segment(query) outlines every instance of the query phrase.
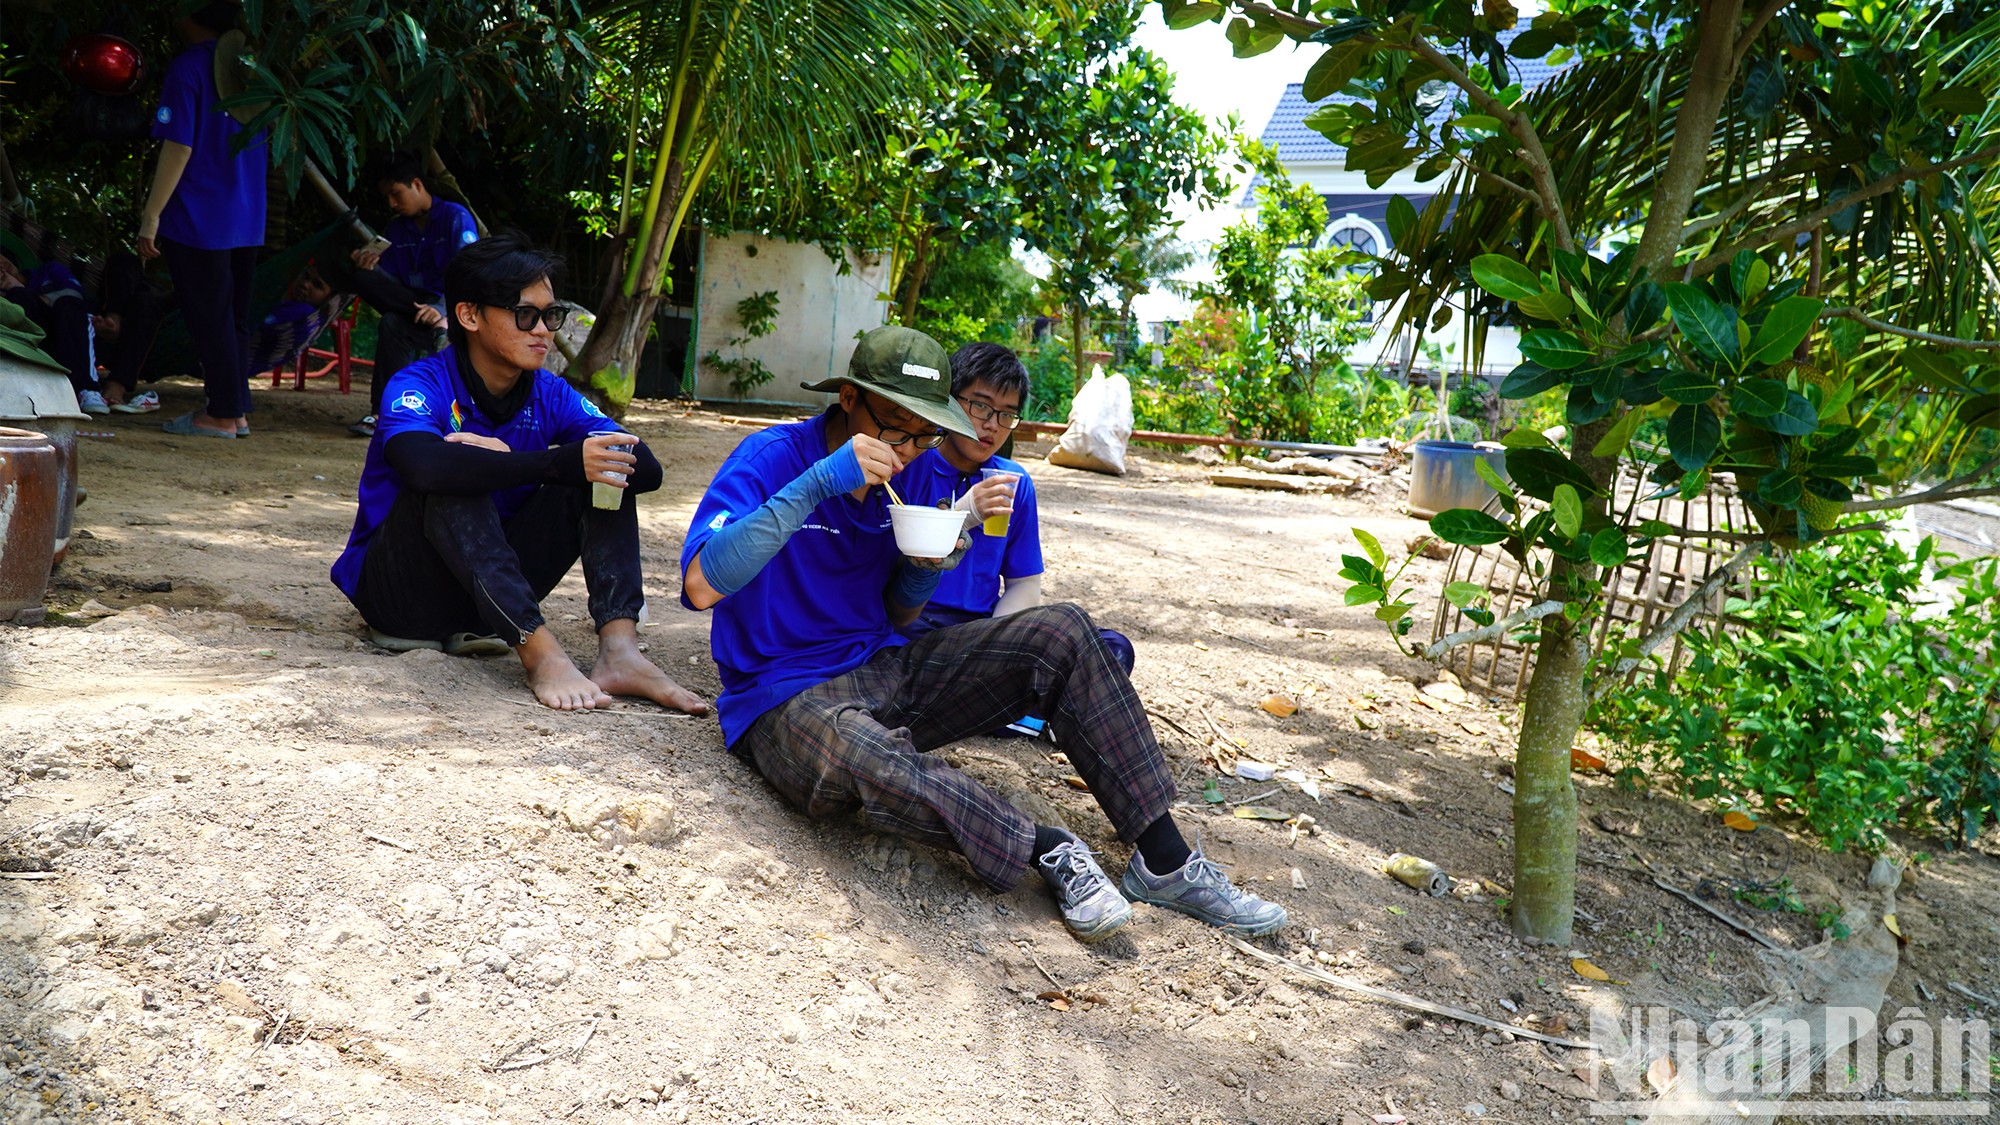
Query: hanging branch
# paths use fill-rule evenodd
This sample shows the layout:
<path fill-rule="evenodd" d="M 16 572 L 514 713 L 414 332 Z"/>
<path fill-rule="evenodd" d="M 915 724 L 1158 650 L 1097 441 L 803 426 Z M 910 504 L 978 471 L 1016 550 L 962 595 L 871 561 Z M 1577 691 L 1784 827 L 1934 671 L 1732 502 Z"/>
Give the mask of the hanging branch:
<path fill-rule="evenodd" d="M 1593 705 L 1619 686 L 1627 675 L 1650 653 L 1683 630 L 1701 613 L 1706 602 L 1717 590 L 1734 581 L 1740 571 L 1768 550 L 1768 542 L 1758 542 L 1745 547 L 1709 575 L 1705 582 L 1639 641 L 1636 654 L 1620 660 L 1609 675 L 1601 679 L 1590 691 L 1590 701 Z"/>
<path fill-rule="evenodd" d="M 1754 14 L 1751 23 L 1739 36 L 1734 53 L 1732 69 L 1740 69 L 1741 65 L 1761 33 L 1778 12 L 1790 4 L 1793 0 L 1770 0 Z"/>
<path fill-rule="evenodd" d="M 1861 512 L 1894 509 L 1925 503 L 1940 503 L 1952 500 L 2000 495 L 2000 487 L 1961 488 L 1963 486 L 1984 478 L 2000 468 L 2000 457 L 1996 457 L 1965 474 L 1955 477 L 1924 491 L 1880 499 L 1863 501 L 1851 501 L 1844 506 L 1844 512 Z"/>
<path fill-rule="evenodd" d="M 1517 626 L 1561 612 L 1563 608 L 1563 602 L 1548 600 L 1529 606 L 1491 624 L 1475 629 L 1456 632 L 1440 638 L 1421 650 L 1414 650 L 1412 654 L 1436 664 L 1453 648 L 1494 639 Z"/>
<path fill-rule="evenodd" d="M 1792 221 L 1778 225 L 1745 237 L 1686 266 L 1685 276 L 1690 279 L 1704 276 L 1729 263 L 1737 252 L 1785 241 L 1817 228 L 1828 219 L 1860 202 L 1886 193 L 1908 182 L 1969 165 L 1987 163 L 2000 156 L 2000 144 L 1958 158 L 1905 170 L 1882 178 Z"/>
<path fill-rule="evenodd" d="M 1822 318 L 1842 318 L 1855 321 L 1874 330 L 1944 347 L 1966 350 L 2000 350 L 2000 340 L 1981 340 L 1947 336 L 1905 327 L 1881 320 L 1852 307 L 1825 308 L 1821 314 Z"/>

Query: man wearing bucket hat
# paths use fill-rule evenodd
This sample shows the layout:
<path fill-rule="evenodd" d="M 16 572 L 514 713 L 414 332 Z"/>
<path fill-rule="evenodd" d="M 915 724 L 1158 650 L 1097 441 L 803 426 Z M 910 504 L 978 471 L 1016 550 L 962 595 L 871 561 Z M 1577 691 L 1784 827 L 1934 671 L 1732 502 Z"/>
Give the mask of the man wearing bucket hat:
<path fill-rule="evenodd" d="M 975 429 L 952 396 L 949 360 L 943 348 L 923 333 L 890 325 L 860 340 L 846 375 L 802 386 L 838 393 L 838 401 L 817 418 L 765 430 L 744 440 L 724 463 L 698 506 L 682 550 L 683 605 L 715 611 L 710 640 L 724 688 L 717 704 L 725 741 L 793 805 L 815 819 L 857 813 L 869 827 L 960 852 L 984 883 L 1005 892 L 1032 868 L 1049 884 L 1068 928 L 1085 942 L 1105 938 L 1130 920 L 1128 897 L 1175 909 L 1241 934 L 1266 934 L 1285 924 L 1283 909 L 1235 887 L 1212 861 L 1188 847 L 1168 813 L 1177 788 L 1137 696 L 1082 609 L 1063 603 L 941 629 L 909 643 L 894 630 L 914 620 L 955 558 L 914 559 L 898 550 L 883 485 L 949 431 L 970 437 Z M 1120 835 L 1137 849 L 1119 892 L 1082 841 L 1063 829 L 1043 825 L 930 751 L 1003 724 L 1025 711 L 1040 714 Z"/>

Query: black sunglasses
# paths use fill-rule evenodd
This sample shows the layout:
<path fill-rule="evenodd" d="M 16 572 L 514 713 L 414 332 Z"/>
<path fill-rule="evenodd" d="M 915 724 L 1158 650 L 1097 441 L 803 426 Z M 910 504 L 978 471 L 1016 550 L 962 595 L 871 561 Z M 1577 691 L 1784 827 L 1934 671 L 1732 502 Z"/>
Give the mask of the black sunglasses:
<path fill-rule="evenodd" d="M 517 329 L 524 332 L 532 331 L 538 320 L 552 331 L 560 330 L 564 325 L 570 310 L 568 306 L 559 303 L 545 307 L 522 304 L 514 306 L 489 306 L 513 313 Z"/>
<path fill-rule="evenodd" d="M 872 409 L 868 394 L 864 393 L 859 396 L 863 407 L 878 429 L 878 439 L 893 447 L 914 441 L 919 449 L 932 449 L 941 444 L 945 435 L 941 429 L 919 433 L 915 433 L 887 426 Z"/>

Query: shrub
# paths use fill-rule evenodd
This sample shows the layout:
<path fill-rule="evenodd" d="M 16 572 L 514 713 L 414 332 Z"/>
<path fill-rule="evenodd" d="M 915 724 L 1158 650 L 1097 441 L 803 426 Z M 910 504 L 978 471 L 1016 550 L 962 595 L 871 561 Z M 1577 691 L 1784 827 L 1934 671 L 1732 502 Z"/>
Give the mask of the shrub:
<path fill-rule="evenodd" d="M 1728 606 L 1743 628 L 1733 635 L 1684 635 L 1693 657 L 1682 673 L 1608 697 L 1595 718 L 1599 727 L 1678 779 L 1689 797 L 1794 814 L 1830 847 L 1878 850 L 1892 825 L 1945 835 L 1954 846 L 1969 842 L 2000 815 L 2000 672 L 1993 659 L 2000 638 L 1998 560 L 1960 561 L 1935 551 L 1931 538 L 1907 554 L 1886 534 L 1855 533 L 1760 568 L 1754 598 Z"/>

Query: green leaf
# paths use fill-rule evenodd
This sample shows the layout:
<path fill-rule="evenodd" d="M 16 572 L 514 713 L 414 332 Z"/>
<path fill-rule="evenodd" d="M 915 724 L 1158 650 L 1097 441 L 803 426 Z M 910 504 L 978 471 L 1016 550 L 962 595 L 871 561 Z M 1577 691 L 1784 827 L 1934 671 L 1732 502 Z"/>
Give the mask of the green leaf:
<path fill-rule="evenodd" d="M 1743 381 L 1733 389 L 1730 402 L 1732 408 L 1736 413 L 1753 418 L 1767 418 L 1783 409 L 1789 392 L 1783 383 L 1775 379 L 1758 378 Z"/>
<path fill-rule="evenodd" d="M 1497 254 L 1483 254 L 1474 258 L 1470 268 L 1474 282 L 1489 293 L 1506 300 L 1517 301 L 1540 295 L 1544 288 L 1540 277 L 1526 266 L 1511 258 Z"/>
<path fill-rule="evenodd" d="M 1819 420 L 1816 410 L 1808 399 L 1796 392 L 1788 392 L 1783 407 L 1771 416 L 1759 421 L 1762 427 L 1784 436 L 1799 437 L 1811 434 L 1818 428 Z"/>
<path fill-rule="evenodd" d="M 1487 457 L 1479 456 L 1474 459 L 1475 474 L 1490 487 L 1505 501 L 1511 501 L 1514 497 L 1513 489 Z"/>
<path fill-rule="evenodd" d="M 1637 530 L 1640 536 L 1647 538 L 1657 538 L 1673 534 L 1674 528 L 1667 523 L 1656 518 L 1650 518 L 1640 522 Z"/>
<path fill-rule="evenodd" d="M 1747 307 L 1751 304 L 1755 295 L 1768 283 L 1769 275 L 1768 265 L 1764 270 L 1762 282 L 1752 286 L 1756 265 L 1761 261 L 1754 251 L 1746 249 L 1738 251 L 1732 259 L 1729 273 L 1730 283 L 1739 305 Z"/>
<path fill-rule="evenodd" d="M 1371 50 L 1368 46 L 1354 42 L 1348 42 L 1327 48 L 1305 75 L 1302 94 L 1307 103 L 1317 102 L 1335 93 L 1354 79 L 1368 60 Z"/>
<path fill-rule="evenodd" d="M 1367 554 L 1369 558 L 1377 568 L 1386 566 L 1386 554 L 1377 538 L 1371 533 L 1358 527 L 1350 529 L 1351 533 Z"/>
<path fill-rule="evenodd" d="M 1448 584 L 1444 590 L 1444 596 L 1453 605 L 1461 609 L 1471 606 L 1488 595 L 1485 587 L 1476 583 L 1459 581 Z"/>
<path fill-rule="evenodd" d="M 1658 322 L 1666 307 L 1665 291 L 1655 282 L 1646 281 L 1634 286 L 1625 302 L 1626 330 L 1635 335 L 1645 331 Z"/>
<path fill-rule="evenodd" d="M 1737 331 L 1737 315 L 1734 309 L 1715 301 L 1693 285 L 1682 283 L 1672 283 L 1662 287 L 1681 333 L 1697 351 L 1714 360 L 1734 363 L 1740 353 Z"/>
<path fill-rule="evenodd" d="M 1587 363 L 1593 356 L 1591 349 L 1571 333 L 1554 329 L 1532 329 L 1522 334 L 1519 346 L 1521 354 L 1527 359 L 1548 368 L 1559 371 L 1572 369 Z"/>
<path fill-rule="evenodd" d="M 1988 100 L 1987 96 L 1976 84 L 1967 83 L 1938 89 L 1923 97 L 1921 103 L 1924 109 L 1942 116 L 1949 117 L 1976 114 L 1986 107 Z"/>
<path fill-rule="evenodd" d="M 1602 567 L 1611 568 L 1623 565 L 1629 554 L 1629 546 L 1623 533 L 1615 528 L 1604 528 L 1594 534 L 1590 543 L 1590 556 L 1593 562 Z"/>
<path fill-rule="evenodd" d="M 1576 310 L 1576 305 L 1568 296 L 1556 291 L 1547 291 L 1520 299 L 1516 306 L 1526 315 L 1535 319 L 1550 321 L 1560 321 L 1570 316 Z"/>
<path fill-rule="evenodd" d="M 1686 370 L 1671 370 L 1660 377 L 1657 387 L 1661 395 L 1683 405 L 1707 402 L 1720 391 L 1720 385 L 1716 378 L 1708 373 Z"/>
<path fill-rule="evenodd" d="M 1610 413 L 1613 403 L 1607 399 L 1601 399 L 1593 393 L 1591 385 L 1581 385 L 1572 386 L 1565 405 L 1565 419 L 1571 426 L 1582 426 L 1596 422 Z"/>
<path fill-rule="evenodd" d="M 1523 426 L 1512 429 L 1501 438 L 1500 444 L 1508 450 L 1533 448 L 1554 450 L 1554 445 L 1543 433 L 1530 427 Z"/>
<path fill-rule="evenodd" d="M 1551 508 L 1556 529 L 1566 538 L 1574 539 L 1582 529 L 1583 507 L 1580 495 L 1572 485 L 1565 483 L 1556 488 Z"/>
<path fill-rule="evenodd" d="M 1922 345 L 1910 345 L 1899 352 L 1899 359 L 1903 368 L 1912 375 L 1928 384 L 1934 389 L 1941 389 L 1960 384 L 1960 364 L 1957 359 L 1937 349 Z"/>
<path fill-rule="evenodd" d="M 1958 424 L 1967 428 L 2000 429 L 2000 394 L 1988 394 L 1967 398 L 1959 403 L 1956 414 Z"/>
<path fill-rule="evenodd" d="M 1345 590 L 1344 599 L 1346 606 L 1354 606 L 1366 603 L 1381 602 L 1386 596 L 1386 592 L 1382 588 L 1368 585 L 1354 585 Z"/>
<path fill-rule="evenodd" d="M 1627 411 L 1592 449 L 1592 455 L 1598 457 L 1618 457 L 1622 454 L 1646 414 L 1642 410 L 1633 409 Z"/>
<path fill-rule="evenodd" d="M 1551 29 L 1534 27 L 1522 31 L 1508 44 L 1507 53 L 1516 58 L 1534 59 L 1545 55 L 1559 45 L 1556 33 Z"/>
<path fill-rule="evenodd" d="M 1268 52 L 1283 42 L 1285 37 L 1282 31 L 1275 28 L 1264 29 L 1240 17 L 1231 21 L 1226 29 L 1225 36 L 1232 45 L 1234 57 L 1249 58 Z"/>
<path fill-rule="evenodd" d="M 1794 296 L 1778 302 L 1766 316 L 1751 344 L 1749 358 L 1751 362 L 1775 364 L 1787 359 L 1810 332 L 1824 306 L 1824 302 L 1813 298 Z"/>
<path fill-rule="evenodd" d="M 1165 22 L 1170 29 L 1179 30 L 1190 28 L 1200 23 L 1212 20 L 1224 13 L 1225 7 L 1222 3 L 1192 2 L 1177 6 L 1171 2 L 1164 4 L 1165 12 Z"/>
<path fill-rule="evenodd" d="M 1377 27 L 1377 20 L 1364 17 L 1353 17 L 1323 28 L 1310 37 L 1310 41 L 1330 45 L 1337 45 L 1345 43 Z"/>
<path fill-rule="evenodd" d="M 1504 399 L 1517 400 L 1531 398 L 1566 381 L 1566 373 L 1531 361 L 1519 365 L 1504 378 L 1498 393 Z"/>
<path fill-rule="evenodd" d="M 1757 494 L 1764 503 L 1777 507 L 1790 507 L 1796 505 L 1803 497 L 1803 480 L 1797 473 L 1788 470 L 1770 473 L 1758 481 Z"/>
<path fill-rule="evenodd" d="M 1430 520 L 1432 533 L 1447 542 L 1469 546 L 1478 546 L 1502 542 L 1511 534 L 1507 526 L 1488 514 L 1474 509 L 1459 508 L 1441 512 Z"/>
<path fill-rule="evenodd" d="M 1550 503 L 1559 485 L 1569 484 L 1582 495 L 1597 495 L 1600 491 L 1584 470 L 1552 447 L 1509 448 L 1506 457 L 1508 473 L 1517 491 Z"/>
<path fill-rule="evenodd" d="M 1386 208 L 1386 219 L 1391 246 L 1406 246 L 1408 234 L 1417 222 L 1417 214 L 1414 207 L 1407 198 L 1401 195 L 1391 195 Z"/>
<path fill-rule="evenodd" d="M 1686 502 L 1691 502 L 1705 491 L 1710 480 L 1710 472 L 1706 467 L 1698 471 L 1688 473 L 1681 478 L 1679 486 L 1681 499 Z"/>
<path fill-rule="evenodd" d="M 1408 603 L 1397 603 L 1383 606 L 1375 610 L 1375 616 L 1381 621 L 1392 623 L 1408 614 L 1413 607 Z"/>
<path fill-rule="evenodd" d="M 1719 418 L 1706 404 L 1681 405 L 1668 419 L 1667 430 L 1668 444 L 1675 462 L 1689 473 L 1704 468 L 1713 457 L 1719 444 L 1721 429 Z"/>

